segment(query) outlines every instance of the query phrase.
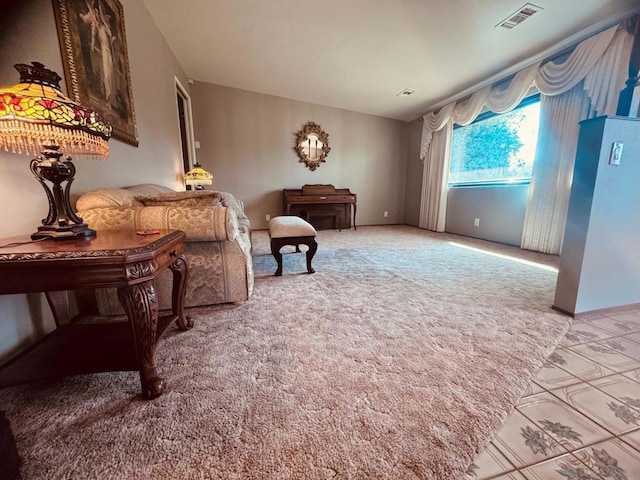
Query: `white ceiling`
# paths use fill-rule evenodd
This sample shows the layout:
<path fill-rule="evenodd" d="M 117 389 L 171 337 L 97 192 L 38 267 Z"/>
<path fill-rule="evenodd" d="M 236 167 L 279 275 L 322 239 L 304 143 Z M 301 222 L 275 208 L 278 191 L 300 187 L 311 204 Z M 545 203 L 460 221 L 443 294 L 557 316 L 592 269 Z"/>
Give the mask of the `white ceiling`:
<path fill-rule="evenodd" d="M 445 101 L 467 94 L 474 88 L 502 78 L 536 61 L 566 48 L 640 10 L 640 0 L 534 0 L 530 2 L 544 9 L 510 31 L 496 25 L 525 4 L 524 0 L 143 0 L 187 75 L 195 80 L 408 121 L 443 105 Z M 396 95 L 407 87 L 416 91 L 407 97 Z"/>

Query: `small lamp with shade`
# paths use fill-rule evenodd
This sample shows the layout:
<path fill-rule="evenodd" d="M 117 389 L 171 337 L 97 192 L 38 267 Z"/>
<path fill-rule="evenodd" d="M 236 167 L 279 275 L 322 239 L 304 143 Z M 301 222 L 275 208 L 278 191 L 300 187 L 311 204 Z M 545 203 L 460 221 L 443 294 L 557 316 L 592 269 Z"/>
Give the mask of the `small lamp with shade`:
<path fill-rule="evenodd" d="M 184 180 L 188 190 L 192 188 L 196 190 L 204 190 L 203 185 L 212 185 L 213 176 L 212 174 L 203 169 L 199 163 L 195 163 L 192 168 L 184 175 Z"/>

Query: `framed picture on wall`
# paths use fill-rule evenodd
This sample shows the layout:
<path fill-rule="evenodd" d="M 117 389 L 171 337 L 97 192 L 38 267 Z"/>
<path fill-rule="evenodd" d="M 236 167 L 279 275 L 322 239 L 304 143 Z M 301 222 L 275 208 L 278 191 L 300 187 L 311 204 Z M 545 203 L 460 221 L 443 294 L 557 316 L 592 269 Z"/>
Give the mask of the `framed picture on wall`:
<path fill-rule="evenodd" d="M 113 137 L 138 147 L 138 135 L 135 116 L 125 31 L 123 8 L 119 0 L 53 0 L 55 15 L 65 74 L 68 96 L 83 105 L 100 113 L 113 125 Z"/>

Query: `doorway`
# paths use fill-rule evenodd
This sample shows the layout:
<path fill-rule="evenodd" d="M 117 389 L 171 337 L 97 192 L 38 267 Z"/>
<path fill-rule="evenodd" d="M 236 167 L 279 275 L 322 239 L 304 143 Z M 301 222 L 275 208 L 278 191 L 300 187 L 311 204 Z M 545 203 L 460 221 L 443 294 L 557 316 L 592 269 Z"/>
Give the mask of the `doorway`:
<path fill-rule="evenodd" d="M 191 99 L 189 95 L 178 79 L 175 78 L 178 119 L 180 134 L 183 169 L 183 175 L 191 169 L 196 162 L 195 153 L 195 144 L 193 130 L 193 124 L 191 104 Z M 189 190 L 191 186 L 185 187 Z"/>

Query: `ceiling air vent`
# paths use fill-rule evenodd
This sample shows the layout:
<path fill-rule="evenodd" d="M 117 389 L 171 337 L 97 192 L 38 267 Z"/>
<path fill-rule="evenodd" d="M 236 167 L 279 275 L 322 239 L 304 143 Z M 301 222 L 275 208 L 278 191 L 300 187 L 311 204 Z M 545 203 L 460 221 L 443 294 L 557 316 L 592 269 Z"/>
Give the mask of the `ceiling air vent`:
<path fill-rule="evenodd" d="M 496 25 L 507 29 L 511 29 L 515 27 L 523 22 L 537 12 L 543 9 L 543 8 L 533 4 L 527 3 L 522 7 L 518 10 L 510 15 L 505 19 Z"/>

